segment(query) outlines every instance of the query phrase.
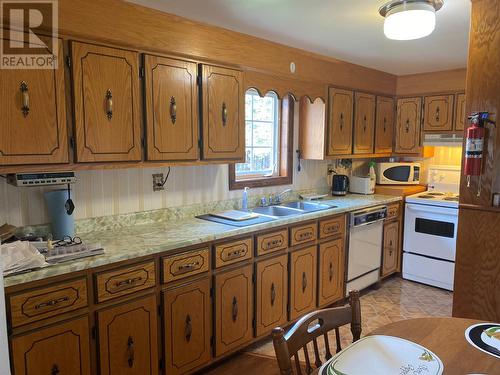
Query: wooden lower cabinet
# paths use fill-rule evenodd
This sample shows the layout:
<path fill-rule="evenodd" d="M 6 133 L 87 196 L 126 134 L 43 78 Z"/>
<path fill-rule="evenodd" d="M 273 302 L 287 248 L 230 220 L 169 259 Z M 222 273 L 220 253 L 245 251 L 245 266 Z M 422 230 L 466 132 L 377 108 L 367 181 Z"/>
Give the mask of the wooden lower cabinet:
<path fill-rule="evenodd" d="M 395 221 L 384 224 L 383 243 L 383 252 L 382 277 L 387 276 L 393 273 L 397 272 L 398 268 L 399 260 L 399 237 L 400 225 L 399 221 Z"/>
<path fill-rule="evenodd" d="M 287 308 L 288 276 L 287 255 L 285 254 L 278 257 L 261 261 L 256 264 L 256 336 L 260 336 L 265 334 L 269 334 L 272 329 L 287 322 Z"/>
<path fill-rule="evenodd" d="M 130 301 L 97 312 L 99 351 L 99 366 L 101 375 L 126 374 L 142 375 L 151 374 L 158 374 L 158 343 L 157 336 L 158 332 L 156 296 L 152 295 L 134 301 Z"/>
<path fill-rule="evenodd" d="M 228 352 L 252 339 L 253 301 L 252 264 L 244 267 L 215 275 L 215 355 L 219 356 Z"/>
<path fill-rule="evenodd" d="M 206 363 L 211 359 L 210 343 L 211 331 L 211 312 L 210 279 L 206 278 L 163 292 L 164 314 L 165 346 L 166 374 L 182 374 Z"/>
<path fill-rule="evenodd" d="M 77 319 L 35 331 L 24 335 L 16 336 L 11 339 L 12 347 L 12 364 L 15 375 L 53 375 L 62 374 L 81 375 L 90 375 L 89 325 L 87 316 Z"/>
<path fill-rule="evenodd" d="M 344 261 L 345 257 L 344 244 L 344 240 L 340 238 L 319 245 L 319 274 L 318 297 L 318 306 L 324 306 L 335 302 L 344 298 Z"/>
<path fill-rule="evenodd" d="M 290 254 L 290 320 L 293 320 L 315 309 L 316 305 L 316 297 L 317 255 L 317 249 L 315 245 L 304 249 L 296 251 Z"/>

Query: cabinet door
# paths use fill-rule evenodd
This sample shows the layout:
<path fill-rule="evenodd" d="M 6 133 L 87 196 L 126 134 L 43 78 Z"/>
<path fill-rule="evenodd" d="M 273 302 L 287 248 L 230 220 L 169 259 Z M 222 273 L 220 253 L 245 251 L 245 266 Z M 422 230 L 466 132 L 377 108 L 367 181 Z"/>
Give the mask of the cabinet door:
<path fill-rule="evenodd" d="M 376 114 L 375 144 L 375 153 L 391 153 L 393 149 L 394 112 L 394 100 L 389 97 L 377 97 Z"/>
<path fill-rule="evenodd" d="M 455 96 L 455 123 L 454 130 L 461 131 L 463 131 L 465 127 L 466 116 L 465 103 L 465 93 L 460 93 Z"/>
<path fill-rule="evenodd" d="M 288 290 L 287 286 L 288 282 L 287 254 L 275 258 L 261 261 L 256 264 L 256 336 L 260 336 L 264 334 L 269 334 L 272 329 L 287 322 L 287 300 Z"/>
<path fill-rule="evenodd" d="M 245 157 L 245 135 L 244 112 L 244 97 L 242 72 L 235 70 L 207 65 L 203 65 L 203 72 L 203 158 L 206 160 L 229 160 L 244 161 Z"/>
<path fill-rule="evenodd" d="M 141 161 L 141 133 L 139 107 L 138 62 L 138 56 L 136 52 L 76 42 L 72 42 L 72 62 L 76 148 L 77 162 L 127 161 Z"/>
<path fill-rule="evenodd" d="M 328 138 L 327 152 L 329 156 L 334 155 L 348 155 L 352 153 L 352 138 L 353 116 L 353 92 L 334 88 L 329 88 L 329 105 Z"/>
<path fill-rule="evenodd" d="M 416 154 L 420 152 L 420 134 L 421 112 L 421 98 L 408 98 L 398 99 L 397 110 L 396 136 L 395 143 L 395 153 L 412 154 Z"/>
<path fill-rule="evenodd" d="M 375 112 L 375 96 L 370 94 L 356 92 L 355 97 L 355 114 L 354 137 L 354 148 L 353 150 L 354 154 L 359 154 L 374 153 L 374 134 Z"/>
<path fill-rule="evenodd" d="M 146 55 L 145 60 L 146 121 L 147 127 L 147 160 L 163 160 L 167 161 L 186 160 L 196 160 L 198 156 L 198 116 L 197 75 L 197 67 L 196 63 L 154 56 Z"/>
<path fill-rule="evenodd" d="M 441 95 L 439 96 L 429 96 L 425 97 L 424 106 L 424 118 L 423 131 L 451 131 L 453 128 L 453 103 L 454 95 Z"/>
<path fill-rule="evenodd" d="M 399 221 L 395 221 L 384 225 L 384 237 L 382 276 L 386 276 L 395 272 L 398 270 L 399 256 Z"/>
<path fill-rule="evenodd" d="M 252 337 L 252 315 L 253 307 L 252 298 L 253 294 L 252 285 L 252 266 L 250 265 L 231 271 L 215 275 L 215 352 L 217 357 L 249 341 Z"/>
<path fill-rule="evenodd" d="M 15 375 L 58 374 L 90 375 L 89 327 L 87 317 L 71 321 L 35 331 L 26 335 L 16 336 L 11 339 L 12 345 L 12 349 L 11 356 Z"/>
<path fill-rule="evenodd" d="M 141 375 L 158 373 L 157 308 L 155 296 L 149 296 L 138 300 L 126 303 L 97 312 L 99 345 L 100 374 L 104 375 L 119 374 L 132 374 Z"/>
<path fill-rule="evenodd" d="M 0 132 L 0 165 L 33 164 L 68 163 L 68 148 L 66 115 L 64 70 L 62 41 L 58 39 L 57 53 L 58 69 L 4 69 L 0 71 Z"/>
<path fill-rule="evenodd" d="M 210 282 L 209 277 L 174 289 L 168 290 L 164 293 L 164 299 L 165 313 L 164 317 L 166 370 L 167 374 L 178 374 L 185 373 L 194 368 L 204 364 L 210 360 L 211 314 Z"/>
<path fill-rule="evenodd" d="M 290 316 L 290 320 L 295 319 L 315 309 L 316 305 L 316 287 L 317 249 L 315 245 L 302 250 L 291 253 L 290 258 Z"/>
<path fill-rule="evenodd" d="M 336 302 L 344 297 L 344 240 L 341 238 L 319 245 L 319 282 L 318 305 L 321 307 Z"/>

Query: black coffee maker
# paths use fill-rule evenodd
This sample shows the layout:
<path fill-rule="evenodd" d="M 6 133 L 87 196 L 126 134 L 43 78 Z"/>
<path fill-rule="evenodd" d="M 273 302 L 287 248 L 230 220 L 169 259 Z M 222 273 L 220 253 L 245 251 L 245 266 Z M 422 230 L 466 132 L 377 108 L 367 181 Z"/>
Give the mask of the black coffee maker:
<path fill-rule="evenodd" d="M 347 193 L 349 189 L 349 180 L 348 176 L 344 175 L 334 175 L 332 179 L 332 195 L 337 196 L 345 196 Z"/>

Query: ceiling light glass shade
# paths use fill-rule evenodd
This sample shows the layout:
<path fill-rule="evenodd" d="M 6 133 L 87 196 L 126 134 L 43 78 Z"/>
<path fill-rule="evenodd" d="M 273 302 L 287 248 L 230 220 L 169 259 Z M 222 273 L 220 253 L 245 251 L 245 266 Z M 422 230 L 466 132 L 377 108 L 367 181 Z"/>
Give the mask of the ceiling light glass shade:
<path fill-rule="evenodd" d="M 395 40 L 410 40 L 422 38 L 428 36 L 434 31 L 436 24 L 436 12 L 441 6 L 437 7 L 432 1 L 420 0 L 399 0 L 386 4 L 379 12 L 385 17 L 384 28 L 384 33 L 387 38 Z"/>

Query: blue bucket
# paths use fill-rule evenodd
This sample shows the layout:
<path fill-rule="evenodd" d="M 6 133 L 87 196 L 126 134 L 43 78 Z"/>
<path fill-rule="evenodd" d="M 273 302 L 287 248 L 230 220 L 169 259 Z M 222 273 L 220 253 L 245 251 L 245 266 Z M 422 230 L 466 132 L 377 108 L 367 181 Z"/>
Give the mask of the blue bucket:
<path fill-rule="evenodd" d="M 68 215 L 66 211 L 65 204 L 68 198 L 68 192 L 66 188 L 65 190 L 58 190 L 46 192 L 44 193 L 51 222 L 53 239 L 61 239 L 65 236 L 74 237 L 75 228 L 73 215 Z"/>

